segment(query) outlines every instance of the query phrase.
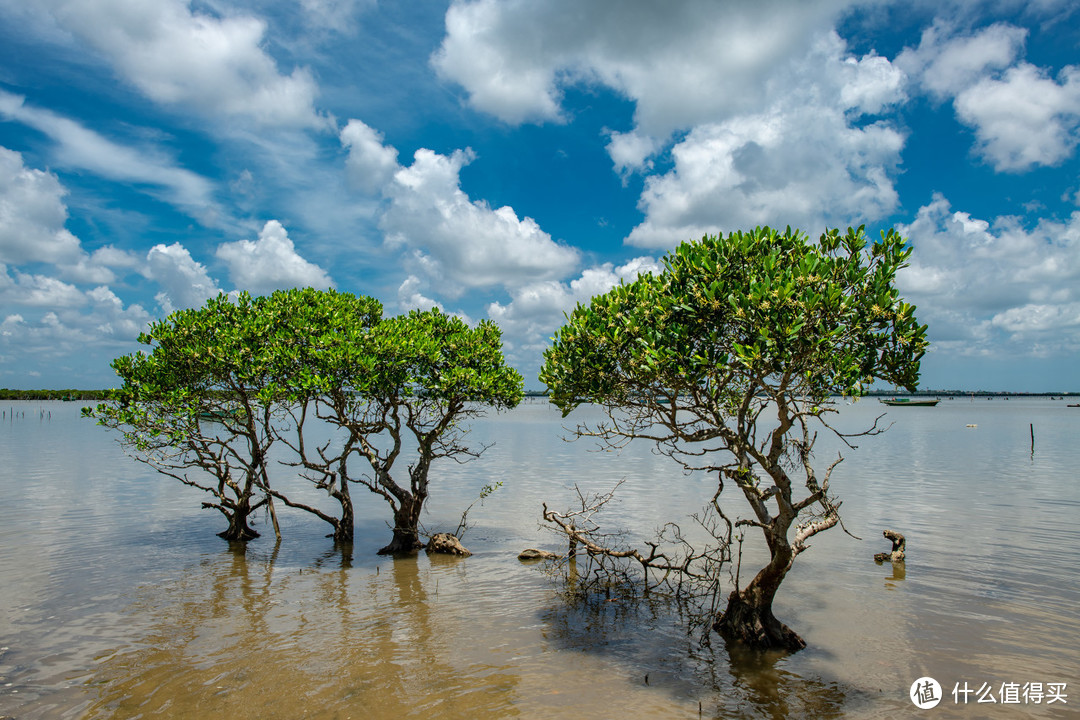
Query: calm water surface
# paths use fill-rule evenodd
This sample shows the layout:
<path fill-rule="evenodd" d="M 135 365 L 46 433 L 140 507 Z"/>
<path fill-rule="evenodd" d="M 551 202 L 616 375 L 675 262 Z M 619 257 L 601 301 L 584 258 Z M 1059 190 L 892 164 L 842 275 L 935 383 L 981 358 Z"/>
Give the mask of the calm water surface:
<path fill-rule="evenodd" d="M 944 400 L 937 408 L 892 408 L 888 433 L 859 440 L 833 475 L 847 527 L 861 542 L 836 529 L 817 538 L 782 586 L 776 614 L 805 637 L 809 649 L 785 658 L 732 656 L 719 639 L 703 649 L 669 612 L 611 604 L 598 613 L 566 608 L 540 567 L 515 560 L 525 546 L 562 550 L 559 539 L 539 527 L 540 503 L 569 508 L 575 486 L 598 492 L 626 479 L 607 521 L 643 537 L 666 520 L 682 520 L 712 496 L 708 479 L 686 476 L 644 447 L 598 454 L 588 442 L 566 443 L 558 411 L 537 402 L 474 424 L 473 439 L 496 443 L 478 462 L 436 467 L 427 530 L 451 530 L 482 486 L 501 479 L 505 486 L 470 512 L 465 544 L 476 554 L 465 560 L 419 557 L 391 560 L 373 555 L 389 539 L 384 502 L 358 490 L 358 538 L 351 555 L 336 551 L 324 536 L 329 527 L 309 516 L 283 513 L 284 541 L 275 547 L 271 528 L 245 548 L 231 548 L 213 534 L 224 527 L 218 513 L 199 509 L 201 495 L 125 457 L 111 434 L 79 418 L 78 403 L 6 403 L 0 431 L 0 717 L 39 718 L 227 717 L 232 718 L 688 718 L 703 717 L 905 717 L 920 713 L 906 697 L 913 680 L 928 675 L 942 683 L 945 699 L 927 717 L 1071 717 L 1080 706 L 1080 536 L 1080 410 L 1049 399 L 989 400 Z M 1066 683 L 1066 703 L 986 704 L 955 704 L 953 687 L 979 688 L 1028 683 Z M 908 560 L 902 572 L 873 563 L 888 527 L 908 537 Z M 848 430 L 863 427 L 885 408 L 872 400 L 843 407 L 837 423 Z M 823 468 L 841 447 L 823 436 L 816 455 Z M 748 546 L 743 561 L 752 564 L 762 553 Z M 746 513 L 733 497 L 728 509 Z"/>

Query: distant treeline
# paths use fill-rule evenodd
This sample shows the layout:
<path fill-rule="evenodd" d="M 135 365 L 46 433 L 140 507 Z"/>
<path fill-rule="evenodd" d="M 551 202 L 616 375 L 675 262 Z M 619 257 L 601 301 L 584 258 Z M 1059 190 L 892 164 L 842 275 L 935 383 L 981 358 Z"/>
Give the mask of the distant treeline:
<path fill-rule="evenodd" d="M 88 390 L 70 389 L 48 390 L 22 390 L 2 388 L 0 392 L 0 400 L 54 400 L 77 401 L 104 400 L 109 390 Z"/>

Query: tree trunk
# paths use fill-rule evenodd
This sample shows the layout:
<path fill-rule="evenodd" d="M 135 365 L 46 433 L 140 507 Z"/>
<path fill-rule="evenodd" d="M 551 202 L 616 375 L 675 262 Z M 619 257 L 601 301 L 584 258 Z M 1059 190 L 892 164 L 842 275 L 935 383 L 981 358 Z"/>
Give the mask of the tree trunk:
<path fill-rule="evenodd" d="M 341 507 L 341 516 L 334 526 L 334 531 L 331 536 L 335 543 L 349 543 L 353 542 L 354 536 L 354 528 L 355 524 L 353 506 L 346 486 L 343 490 L 339 490 L 335 495 L 339 502 Z"/>
<path fill-rule="evenodd" d="M 229 528 L 217 535 L 230 542 L 244 542 L 259 537 L 259 533 L 249 527 L 247 521 L 250 510 L 245 506 L 242 508 L 237 508 L 224 513 L 229 521 Z"/>
<path fill-rule="evenodd" d="M 378 550 L 378 554 L 385 555 L 411 553 L 425 547 L 419 538 L 419 520 L 422 503 L 410 497 L 399 502 L 401 503 L 394 509 L 394 520 L 393 537 L 390 544 Z"/>
<path fill-rule="evenodd" d="M 772 605 L 775 594 L 790 567 L 793 556 L 792 548 L 785 542 L 770 543 L 773 551 L 771 562 L 758 573 L 746 588 L 731 592 L 726 610 L 716 618 L 713 628 L 727 640 L 738 642 L 750 649 L 759 650 L 779 650 L 795 652 L 806 647 L 805 641 L 797 634 L 773 615 Z"/>
<path fill-rule="evenodd" d="M 715 622 L 714 629 L 726 639 L 756 650 L 783 650 L 789 652 L 795 652 L 804 648 L 806 643 L 800 636 L 775 617 L 772 612 L 771 603 L 761 604 L 752 593 L 748 595 L 746 591 L 733 591 L 729 597 L 727 609 Z"/>

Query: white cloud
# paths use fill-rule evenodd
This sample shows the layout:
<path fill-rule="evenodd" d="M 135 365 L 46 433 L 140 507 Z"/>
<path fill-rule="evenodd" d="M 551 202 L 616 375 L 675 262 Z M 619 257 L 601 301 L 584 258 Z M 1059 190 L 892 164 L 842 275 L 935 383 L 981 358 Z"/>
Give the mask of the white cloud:
<path fill-rule="evenodd" d="M 0 325 L 0 336 L 11 336 L 16 330 L 17 326 L 25 322 L 23 316 L 19 314 L 11 314 L 6 316 L 4 320 Z"/>
<path fill-rule="evenodd" d="M 31 308 L 31 312 L 8 314 L 0 325 L 0 348 L 13 367 L 40 367 L 53 363 L 69 362 L 74 354 L 83 359 L 95 355 L 98 349 L 107 348 L 111 354 L 119 351 L 126 352 L 139 333 L 145 329 L 152 317 L 139 305 L 134 303 L 125 308 L 121 300 L 107 287 L 101 286 L 84 293 L 70 286 L 63 288 L 53 280 L 36 277 L 28 280 L 25 276 L 18 279 L 24 285 L 34 285 L 38 291 L 53 297 L 23 306 Z M 0 276 L 0 297 L 7 304 L 9 288 L 2 287 L 6 273 Z M 88 370 L 85 366 L 78 369 L 80 374 Z M 40 306 L 42 311 L 33 311 L 34 306 Z M 102 365 L 108 365 L 103 358 Z"/>
<path fill-rule="evenodd" d="M 1002 23 L 995 24 L 977 31 L 970 35 L 959 35 L 956 27 L 938 20 L 923 32 L 918 48 L 906 48 L 896 59 L 896 65 L 905 71 L 912 80 L 919 83 L 935 97 L 942 99 L 954 96 L 973 85 L 992 72 L 1002 70 L 1012 65 L 1022 52 L 1028 33 L 1026 29 Z"/>
<path fill-rule="evenodd" d="M 117 276 L 107 264 L 101 261 L 101 255 L 96 253 L 92 256 L 83 254 L 75 263 L 58 265 L 61 276 L 72 281 L 85 284 L 96 283 L 100 284 L 113 282 Z"/>
<path fill-rule="evenodd" d="M 461 167 L 475 159 L 471 150 L 457 151 L 448 157 L 424 148 L 416 151 L 412 166 L 399 169 L 384 190 L 391 203 L 379 222 L 390 242 L 412 248 L 418 252 L 417 258 L 432 276 L 444 277 L 462 287 L 481 287 L 502 284 L 515 284 L 531 279 L 563 276 L 578 264 L 579 253 L 575 249 L 557 243 L 530 217 L 521 218 L 508 206 L 493 209 L 482 201 L 473 201 L 461 190 L 459 174 Z"/>
<path fill-rule="evenodd" d="M 822 230 L 827 224 L 845 226 L 886 216 L 896 208 L 898 197 L 890 176 L 898 161 L 904 138 L 892 127 L 877 122 L 860 128 L 852 127 L 842 113 L 830 107 L 805 105 L 698 127 L 671 150 L 675 166 L 667 174 L 648 178 L 639 203 L 647 218 L 628 235 L 627 243 L 642 247 L 665 248 L 705 235 L 763 225 L 799 227 L 811 233 Z"/>
<path fill-rule="evenodd" d="M 383 145 L 383 135 L 359 120 L 351 119 L 340 133 L 341 144 L 349 150 L 346 165 L 350 180 L 354 186 L 369 194 L 378 194 L 399 168 L 397 150 L 390 146 Z"/>
<path fill-rule="evenodd" d="M 97 249 L 92 253 L 81 252 L 76 261 L 56 264 L 60 277 L 80 284 L 107 284 L 116 280 L 118 276 L 116 270 L 121 270 L 120 277 L 135 272 L 142 272 L 144 268 L 144 261 L 134 253 L 108 245 Z"/>
<path fill-rule="evenodd" d="M 828 85 L 835 83 L 839 90 L 839 108 L 858 115 L 882 113 L 905 98 L 904 85 L 904 73 L 887 59 L 872 53 L 860 58 L 842 55 L 845 50 L 843 42 L 836 34 L 829 34 L 817 47 L 825 52 L 823 56 L 810 58 L 822 60 L 824 75 L 821 92 L 825 94 L 836 91 Z"/>
<path fill-rule="evenodd" d="M 1001 79 L 985 78 L 956 96 L 955 106 L 958 117 L 976 130 L 978 152 L 984 156 L 1000 171 L 1023 171 L 1037 165 L 1054 166 L 1071 156 L 1080 138 L 1080 67 L 1065 66 L 1055 81 L 1033 65 L 1022 63 L 1005 72 Z"/>
<path fill-rule="evenodd" d="M 162 289 L 155 297 L 163 313 L 169 314 L 178 309 L 197 307 L 202 305 L 208 298 L 213 297 L 221 292 L 216 282 L 210 278 L 204 266 L 193 259 L 187 249 L 178 242 L 171 245 L 158 244 L 151 248 L 146 257 L 146 272 L 148 277 L 156 282 Z"/>
<path fill-rule="evenodd" d="M 227 264 L 231 280 L 238 289 L 247 290 L 255 294 L 266 294 L 278 289 L 297 287 L 313 287 L 321 289 L 333 286 L 333 282 L 323 269 L 307 261 L 298 254 L 284 227 L 276 219 L 266 222 L 255 242 L 244 240 L 220 245 L 216 255 Z"/>
<path fill-rule="evenodd" d="M 673 3 L 574 2 L 557 0 L 541 3 L 454 3 L 447 15 L 447 35 L 433 62 L 443 75 L 464 85 L 474 106 L 510 122 L 561 119 L 559 89 L 573 82 L 597 83 L 614 89 L 635 102 L 635 127 L 629 132 L 609 131 L 608 151 L 618 173 L 648 172 L 673 130 L 690 129 L 671 151 L 674 167 L 662 176 L 648 177 L 639 204 L 647 218 L 626 238 L 629 244 L 660 249 L 705 233 L 766 223 L 819 228 L 827 223 L 845 225 L 882 218 L 894 210 L 899 200 L 892 181 L 904 141 L 902 134 L 884 121 L 868 122 L 866 116 L 885 112 L 905 99 L 903 72 L 882 56 L 853 57 L 832 26 L 847 2 Z"/>
<path fill-rule="evenodd" d="M 674 130 L 754 111 L 765 99 L 773 70 L 805 56 L 815 36 L 829 30 L 843 9 L 853 3 L 842 0 L 794 1 L 768 0 L 752 3 L 720 3 L 709 0 L 658 3 L 647 0 L 603 0 L 585 3 L 575 0 L 457 1 L 453 3 L 446 14 L 446 35 L 432 62 L 441 76 L 462 85 L 474 107 L 510 123 L 564 120 L 561 104 L 563 87 L 577 83 L 595 83 L 609 87 L 636 102 L 635 123 L 644 136 L 665 137 Z"/>
<path fill-rule="evenodd" d="M 50 137 L 56 144 L 53 154 L 56 163 L 68 168 L 85 170 L 112 180 L 148 186 L 147 191 L 175 205 L 191 216 L 205 223 L 214 220 L 219 212 L 212 198 L 212 185 L 206 178 L 183 168 L 156 150 L 141 150 L 118 144 L 71 120 L 46 110 L 27 106 L 22 97 L 0 90 L 0 115 L 35 128 Z"/>
<path fill-rule="evenodd" d="M 84 294 L 73 285 L 45 275 L 24 273 L 16 271 L 13 279 L 8 273 L 6 268 L 0 265 L 3 275 L 0 279 L 0 301 L 6 306 L 14 306 L 52 308 L 66 308 L 77 307 L 85 303 Z"/>
<path fill-rule="evenodd" d="M 1080 328 L 1080 301 L 1061 305 L 1031 304 L 1009 309 L 994 316 L 991 321 L 992 325 L 1013 333 L 1056 332 Z"/>
<path fill-rule="evenodd" d="M 83 253 L 79 240 L 64 227 L 67 220 L 67 209 L 63 201 L 67 191 L 54 174 L 25 167 L 20 153 L 0 147 L 0 262 L 13 263 L 36 262 L 75 262 Z"/>
<path fill-rule="evenodd" d="M 8 313 L 0 331 L 0 349 L 13 366 L 34 366 L 50 360 L 70 359 L 73 353 L 84 359 L 98 347 L 113 350 L 132 341 L 151 318 L 141 305 L 133 304 L 125 308 L 120 298 L 106 285 L 117 277 L 114 270 L 141 271 L 167 288 L 158 297 L 169 312 L 173 308 L 170 296 L 179 302 L 198 304 L 206 297 L 194 297 L 202 285 L 217 290 L 204 271 L 178 244 L 168 248 L 159 246 L 151 251 L 145 264 L 132 253 L 108 245 L 87 254 L 79 240 L 64 227 L 69 216 L 63 200 L 67 191 L 53 173 L 25 167 L 19 153 L 0 147 L 0 308 L 20 308 L 22 312 Z M 50 265 L 52 274 L 10 270 L 5 263 L 38 263 Z M 67 280 L 97 285 L 86 292 Z"/>
<path fill-rule="evenodd" d="M 0 347 L 13 366 L 22 363 L 40 364 L 47 358 L 68 356 L 72 353 L 86 353 L 92 348 L 133 341 L 151 319 L 148 314 L 138 303 L 125 307 L 119 297 L 105 285 L 83 292 L 73 285 L 45 275 L 16 272 L 13 278 L 5 266 L 0 265 L 0 305 L 6 308 L 19 307 L 21 312 L 7 314 L 0 328 Z"/>
<path fill-rule="evenodd" d="M 194 110 L 209 116 L 247 117 L 264 126 L 325 126 L 327 121 L 316 114 L 312 106 L 318 89 L 308 69 L 296 68 L 289 74 L 280 73 L 274 59 L 264 50 L 265 21 L 240 14 L 217 17 L 193 10 L 186 0 L 39 0 L 34 4 L 39 13 L 47 13 L 60 27 L 94 47 L 111 62 L 119 74 L 156 102 Z"/>
<path fill-rule="evenodd" d="M 651 170 L 654 164 L 649 158 L 660 150 L 662 143 L 654 138 L 633 131 L 625 133 L 610 132 L 607 148 L 609 155 L 612 159 L 616 171 L 625 178 L 630 172 L 635 171 L 639 172 Z"/>
<path fill-rule="evenodd" d="M 871 54 L 858 59 L 848 54 L 843 40 L 833 32 L 819 37 L 805 59 L 775 72 L 771 78 L 770 102 L 762 111 L 698 125 L 671 149 L 673 166 L 666 174 L 648 177 L 638 205 L 647 216 L 626 238 L 627 244 L 662 249 L 705 235 L 766 224 L 780 227 L 791 225 L 814 233 L 828 225 L 853 225 L 887 216 L 899 203 L 893 180 L 905 137 L 887 121 L 867 122 L 866 115 L 875 115 L 904 99 L 903 74 L 884 58 Z"/>
<path fill-rule="evenodd" d="M 917 305 L 920 320 L 927 323 L 934 344 L 957 352 L 976 354 L 994 351 L 1030 352 L 1037 346 L 1043 349 L 1080 346 L 1080 327 L 1077 323 L 1077 309 L 1080 305 L 1080 212 L 1075 212 L 1067 222 L 1042 219 L 1033 229 L 1025 229 L 1015 217 L 1001 217 L 990 222 L 953 209 L 945 198 L 937 194 L 931 203 L 920 209 L 913 223 L 897 228 L 914 246 L 910 267 L 902 271 L 897 281 L 905 297 Z"/>
<path fill-rule="evenodd" d="M 1056 81 L 1043 69 L 1020 60 L 1028 33 L 1026 29 L 1000 23 L 966 34 L 949 24 L 939 21 L 923 33 L 919 47 L 903 51 L 895 63 L 933 96 L 939 99 L 952 98 L 958 119 L 976 131 L 976 150 L 999 171 L 1022 172 L 1037 166 L 1054 166 L 1071 156 L 1080 138 L 1080 68 L 1073 66 L 1062 67 Z"/>
<path fill-rule="evenodd" d="M 514 285 L 533 280 L 560 277 L 573 270 L 579 262 L 579 251 L 553 240 L 531 217 L 519 218 L 510 206 L 493 209 L 484 201 L 473 201 L 460 187 L 460 170 L 476 158 L 469 148 L 445 156 L 424 147 L 416 151 L 410 167 L 398 165 L 396 149 L 382 144 L 382 136 L 360 121 L 351 120 L 342 133 L 341 141 L 350 150 L 346 162 L 352 176 L 371 193 L 378 188 L 387 202 L 379 221 L 388 245 L 400 247 L 414 270 L 439 281 L 441 293 L 455 296 L 465 288 Z"/>
<path fill-rule="evenodd" d="M 424 295 L 422 291 L 424 284 L 422 280 L 414 275 L 409 275 L 401 284 L 398 289 L 398 306 L 403 312 L 414 309 L 425 310 L 436 308 L 444 310 L 443 305 L 437 301 Z"/>
<path fill-rule="evenodd" d="M 25 167 L 20 153 L 0 147 L 0 262 L 14 264 L 41 262 L 55 265 L 61 277 L 81 283 L 109 283 L 116 279 L 115 268 L 134 270 L 138 267 L 138 259 L 130 253 L 108 246 L 97 249 L 92 255 L 86 253 L 77 237 L 67 230 L 68 211 L 63 199 L 68 192 L 54 173 Z"/>
<path fill-rule="evenodd" d="M 130 340 L 136 338 L 151 320 L 150 316 L 139 304 L 132 304 L 125 309 L 122 301 L 112 290 L 105 286 L 99 286 L 87 292 L 86 295 L 90 303 L 90 311 L 78 318 L 82 325 L 92 329 L 91 334 L 100 340 Z"/>

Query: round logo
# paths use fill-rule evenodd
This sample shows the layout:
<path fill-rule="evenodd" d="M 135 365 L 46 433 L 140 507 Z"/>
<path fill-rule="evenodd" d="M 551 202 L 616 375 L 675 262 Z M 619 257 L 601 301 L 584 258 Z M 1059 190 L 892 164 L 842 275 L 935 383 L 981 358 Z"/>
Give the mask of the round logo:
<path fill-rule="evenodd" d="M 941 702 L 942 696 L 942 689 L 939 683 L 934 679 L 930 677 L 921 677 L 912 684 L 910 689 L 909 696 L 914 704 L 921 709 L 929 709 L 935 707 Z"/>

